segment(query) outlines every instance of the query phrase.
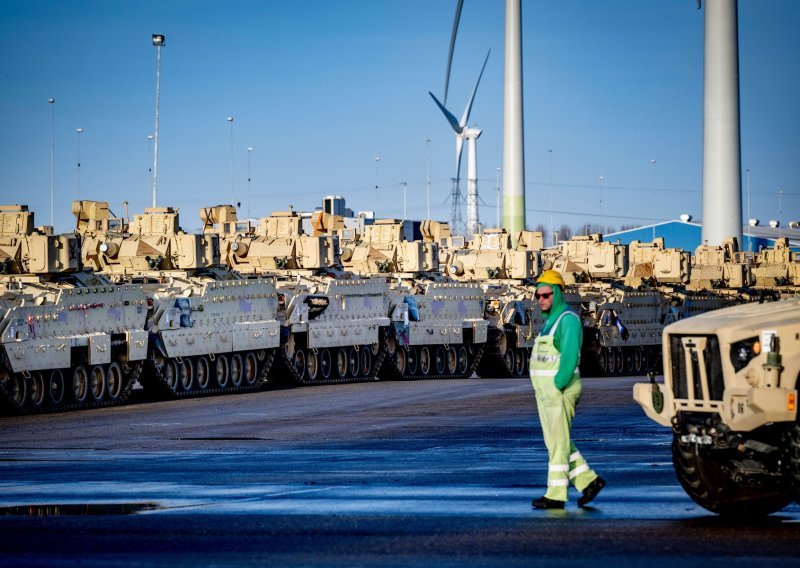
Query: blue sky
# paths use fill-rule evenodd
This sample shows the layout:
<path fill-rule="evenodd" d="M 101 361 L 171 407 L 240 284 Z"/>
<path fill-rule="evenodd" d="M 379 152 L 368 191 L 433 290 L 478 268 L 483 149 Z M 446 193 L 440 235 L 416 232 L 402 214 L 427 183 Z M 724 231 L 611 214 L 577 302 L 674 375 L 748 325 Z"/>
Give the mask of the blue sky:
<path fill-rule="evenodd" d="M 132 215 L 151 205 L 149 137 L 154 127 L 156 58 L 151 33 L 167 35 L 162 53 L 157 204 L 180 207 L 182 226 L 197 230 L 201 206 L 240 201 L 240 215 L 262 216 L 289 206 L 310 211 L 328 194 L 342 194 L 354 210 L 375 209 L 384 217 L 403 215 L 402 182 L 406 182 L 409 218 L 424 218 L 427 210 L 426 164 L 429 143 L 432 217 L 450 219 L 449 193 L 455 169 L 453 132 L 428 95 L 429 89 L 441 99 L 455 0 L 220 1 L 149 0 L 0 1 L 1 111 L 5 127 L 0 156 L 0 203 L 26 203 L 36 212 L 38 225 L 50 223 L 51 123 L 55 110 L 55 225 L 58 232 L 74 228 L 69 203 L 78 196 L 78 144 L 80 151 L 80 196 L 107 201 L 119 215 L 126 199 Z M 527 220 L 530 227 L 551 222 L 550 191 L 554 226 L 599 223 L 601 210 L 606 225 L 650 223 L 655 195 L 655 220 L 676 219 L 682 212 L 701 217 L 703 14 L 692 0 L 523 0 L 523 38 Z M 800 217 L 800 72 L 799 2 L 792 0 L 739 0 L 743 217 L 747 218 L 747 172 L 749 168 L 750 217 L 777 219 L 782 205 L 784 223 Z M 466 0 L 453 65 L 448 106 L 460 117 L 488 49 L 492 51 L 469 122 L 484 131 L 478 143 L 481 222 L 494 225 L 497 168 L 502 165 L 503 1 Z"/>

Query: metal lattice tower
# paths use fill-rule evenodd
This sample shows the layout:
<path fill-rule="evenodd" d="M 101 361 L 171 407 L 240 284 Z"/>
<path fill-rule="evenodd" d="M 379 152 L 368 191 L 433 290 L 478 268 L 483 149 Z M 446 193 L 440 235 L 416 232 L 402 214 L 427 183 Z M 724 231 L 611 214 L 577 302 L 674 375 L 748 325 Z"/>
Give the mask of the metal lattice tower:
<path fill-rule="evenodd" d="M 450 224 L 451 228 L 451 234 L 456 235 L 465 235 L 466 226 L 465 227 L 462 215 L 462 205 L 465 204 L 461 192 L 458 178 L 451 178 L 452 184 L 450 200 L 451 202 L 451 220 Z"/>

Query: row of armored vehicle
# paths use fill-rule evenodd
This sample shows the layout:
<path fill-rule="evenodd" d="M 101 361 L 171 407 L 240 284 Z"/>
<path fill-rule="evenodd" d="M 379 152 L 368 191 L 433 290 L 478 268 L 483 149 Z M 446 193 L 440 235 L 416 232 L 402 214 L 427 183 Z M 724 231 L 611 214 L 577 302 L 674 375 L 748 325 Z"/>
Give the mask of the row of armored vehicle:
<path fill-rule="evenodd" d="M 3 207 L 0 249 L 3 253 L 0 393 L 9 412 L 40 412 L 124 403 L 136 379 L 152 395 L 174 397 L 256 390 L 271 380 L 290 378 L 304 385 L 395 378 L 469 377 L 473 374 L 487 338 L 480 286 L 442 281 L 406 290 L 391 287 L 383 278 L 362 278 L 342 270 L 336 237 L 303 235 L 296 212 L 277 213 L 253 227 L 240 224 L 230 206 L 211 207 L 200 212 L 206 228 L 202 234 L 189 234 L 181 230 L 176 209 L 152 207 L 130 221 L 113 216 L 105 202 L 79 201 L 72 206 L 78 223 L 75 235 L 51 235 L 46 228 L 34 228 L 33 213 L 24 206 Z"/>
<path fill-rule="evenodd" d="M 625 247 L 603 242 L 599 236 L 572 239 L 556 249 L 543 249 L 540 233 L 520 232 L 514 245 L 504 230 L 486 231 L 460 247 L 443 223 L 423 222 L 423 240 L 404 239 L 403 222 L 380 220 L 358 234 L 347 234 L 332 220 L 318 214 L 313 235 L 303 230 L 302 216 L 295 212 L 276 213 L 254 224 L 238 220 L 233 206 L 216 206 L 202 209 L 203 234 L 190 234 L 181 230 L 176 209 L 155 207 L 129 221 L 112 215 L 106 202 L 78 201 L 72 206 L 78 224 L 74 235 L 54 235 L 33 225 L 33 213 L 23 206 L 3 207 L 1 243 L 4 317 L 1 324 L 0 391 L 12 412 L 35 412 L 122 403 L 137 379 L 153 395 L 174 397 L 253 390 L 282 377 L 309 384 L 394 378 L 421 378 L 526 376 L 530 348 L 542 319 L 532 298 L 534 279 L 543 268 L 555 267 L 565 274 L 568 301 L 582 314 L 586 333 L 582 364 L 585 373 L 641 373 L 658 367 L 660 330 L 671 321 L 741 300 L 745 297 L 724 283 L 744 270 L 731 270 L 731 246 L 697 252 L 705 264 L 690 265 L 688 253 L 664 248 L 662 241 Z M 781 253 L 789 263 L 789 276 L 779 276 L 783 294 L 796 289 L 795 258 Z M 709 276 L 714 291 L 691 286 L 690 272 Z"/>

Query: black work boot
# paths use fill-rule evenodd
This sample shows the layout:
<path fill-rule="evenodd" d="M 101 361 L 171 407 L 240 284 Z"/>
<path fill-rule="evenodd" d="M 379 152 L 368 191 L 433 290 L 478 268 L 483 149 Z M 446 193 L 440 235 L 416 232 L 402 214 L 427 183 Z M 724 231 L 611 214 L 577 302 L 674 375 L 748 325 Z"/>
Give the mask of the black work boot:
<path fill-rule="evenodd" d="M 578 499 L 577 503 L 579 507 L 583 507 L 596 498 L 599 493 L 606 485 L 605 480 L 598 476 L 584 489 L 582 496 Z"/>
<path fill-rule="evenodd" d="M 537 499 L 533 500 L 531 504 L 533 508 L 540 509 L 564 509 L 565 505 L 564 501 L 553 500 L 543 496 Z"/>

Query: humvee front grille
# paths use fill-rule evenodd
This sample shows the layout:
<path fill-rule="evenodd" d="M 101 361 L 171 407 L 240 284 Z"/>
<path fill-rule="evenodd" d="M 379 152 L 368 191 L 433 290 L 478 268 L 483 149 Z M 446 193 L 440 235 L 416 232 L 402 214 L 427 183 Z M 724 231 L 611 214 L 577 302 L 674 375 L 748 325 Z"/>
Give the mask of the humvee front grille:
<path fill-rule="evenodd" d="M 672 379 L 672 391 L 675 399 L 692 400 L 699 402 L 716 401 L 722 401 L 724 389 L 724 382 L 718 338 L 714 335 L 672 335 L 669 342 Z"/>

